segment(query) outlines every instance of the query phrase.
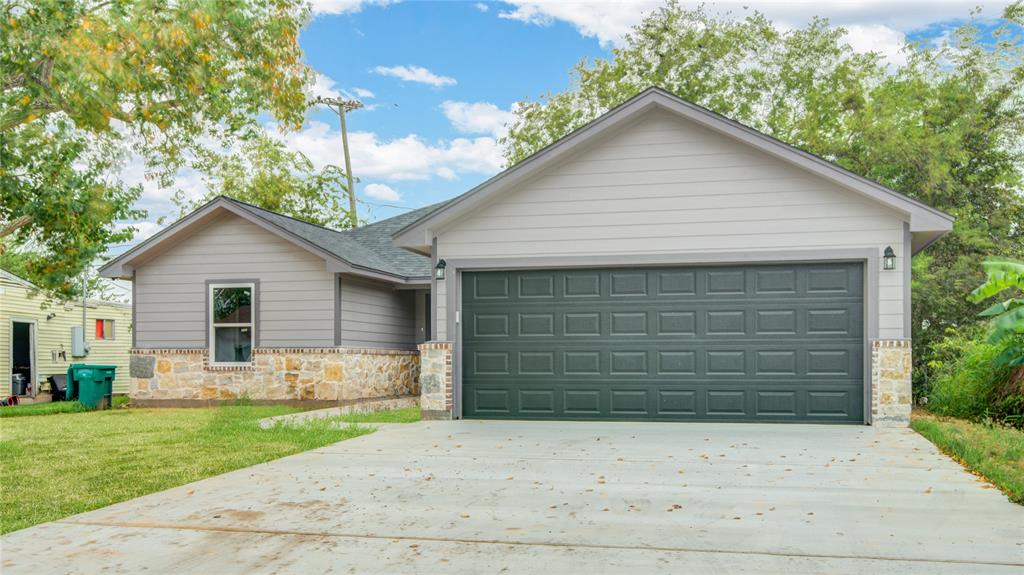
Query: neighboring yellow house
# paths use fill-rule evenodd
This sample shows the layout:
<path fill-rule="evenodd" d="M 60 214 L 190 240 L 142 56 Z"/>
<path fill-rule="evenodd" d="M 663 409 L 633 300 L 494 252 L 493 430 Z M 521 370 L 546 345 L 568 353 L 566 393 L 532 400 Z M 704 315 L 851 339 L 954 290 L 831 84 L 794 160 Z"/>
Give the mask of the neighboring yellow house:
<path fill-rule="evenodd" d="M 73 328 L 83 326 L 82 302 L 74 302 L 47 304 L 42 293 L 33 294 L 35 285 L 0 268 L 0 396 L 5 397 L 13 394 L 12 375 L 20 372 L 31 385 L 31 392 L 26 394 L 34 396 L 50 375 L 64 374 L 72 363 L 117 365 L 116 376 L 113 388 L 114 393 L 127 393 L 129 381 L 129 354 L 132 344 L 132 304 L 87 299 L 84 330 L 87 353 L 80 357 L 73 356 L 72 341 Z"/>

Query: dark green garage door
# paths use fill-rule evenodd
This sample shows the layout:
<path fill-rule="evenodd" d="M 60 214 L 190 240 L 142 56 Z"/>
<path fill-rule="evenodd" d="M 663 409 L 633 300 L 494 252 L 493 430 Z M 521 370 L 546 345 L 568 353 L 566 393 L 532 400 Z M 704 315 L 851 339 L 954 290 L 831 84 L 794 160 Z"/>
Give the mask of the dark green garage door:
<path fill-rule="evenodd" d="M 856 263 L 722 267 L 579 269 L 463 273 L 463 415 L 479 418 L 863 422 L 863 264 Z"/>

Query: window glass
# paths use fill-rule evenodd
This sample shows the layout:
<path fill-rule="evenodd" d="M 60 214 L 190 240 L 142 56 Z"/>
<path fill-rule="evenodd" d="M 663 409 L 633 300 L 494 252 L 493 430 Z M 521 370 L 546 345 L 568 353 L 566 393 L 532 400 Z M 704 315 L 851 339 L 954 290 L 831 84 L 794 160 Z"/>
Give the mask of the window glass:
<path fill-rule="evenodd" d="M 100 340 L 114 340 L 114 320 L 95 319 L 95 339 Z"/>
<path fill-rule="evenodd" d="M 215 353 L 214 361 L 218 363 L 238 363 L 249 362 L 251 358 L 252 346 L 251 327 L 214 327 L 215 343 L 214 347 Z"/>
<path fill-rule="evenodd" d="M 213 289 L 213 300 L 214 323 L 249 323 L 251 319 L 251 287 L 225 287 Z"/>

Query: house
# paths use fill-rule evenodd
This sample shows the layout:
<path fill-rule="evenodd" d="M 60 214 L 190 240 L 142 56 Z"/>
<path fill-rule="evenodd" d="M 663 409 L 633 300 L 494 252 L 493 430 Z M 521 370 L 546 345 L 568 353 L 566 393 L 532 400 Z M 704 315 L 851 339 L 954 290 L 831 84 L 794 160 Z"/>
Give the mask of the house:
<path fill-rule="evenodd" d="M 191 400 L 248 396 L 261 399 L 351 401 L 418 397 L 425 414 L 436 417 L 755 421 L 908 424 L 910 408 L 910 258 L 952 229 L 953 217 L 654 87 L 453 200 L 351 231 L 330 231 L 224 198 L 215 200 L 113 261 L 102 270 L 108 276 L 135 280 L 135 320 L 132 394 L 140 399 Z"/>
<path fill-rule="evenodd" d="M 5 270 L 0 269 L 0 370 L 3 374 L 4 389 L 0 391 L 0 396 L 19 395 L 23 397 L 34 397 L 41 391 L 46 391 L 47 378 L 54 375 L 64 375 L 71 363 L 90 363 L 116 366 L 113 393 L 125 394 L 128 390 L 129 372 L 128 368 L 132 334 L 131 304 L 87 298 L 84 315 L 81 301 L 57 302 L 48 301 L 35 285 Z M 77 328 L 84 333 L 85 350 L 83 356 L 75 356 L 72 341 L 72 332 Z M 16 378 L 28 384 L 24 390 L 15 390 L 13 383 Z"/>

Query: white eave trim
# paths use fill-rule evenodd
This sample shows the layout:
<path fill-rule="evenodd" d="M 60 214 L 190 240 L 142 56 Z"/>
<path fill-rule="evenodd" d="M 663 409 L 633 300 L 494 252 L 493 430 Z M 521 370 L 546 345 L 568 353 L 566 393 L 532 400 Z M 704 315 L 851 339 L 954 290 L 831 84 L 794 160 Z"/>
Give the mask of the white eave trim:
<path fill-rule="evenodd" d="M 650 88 L 631 99 L 483 183 L 439 209 L 399 230 L 393 237 L 396 245 L 412 249 L 430 245 L 432 232 L 443 227 L 492 196 L 530 177 L 599 135 L 622 124 L 653 107 L 669 110 L 698 124 L 730 137 L 883 204 L 905 215 L 913 232 L 949 232 L 955 218 L 941 211 L 851 172 L 837 165 L 780 141 L 658 88 Z"/>

